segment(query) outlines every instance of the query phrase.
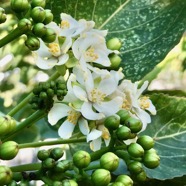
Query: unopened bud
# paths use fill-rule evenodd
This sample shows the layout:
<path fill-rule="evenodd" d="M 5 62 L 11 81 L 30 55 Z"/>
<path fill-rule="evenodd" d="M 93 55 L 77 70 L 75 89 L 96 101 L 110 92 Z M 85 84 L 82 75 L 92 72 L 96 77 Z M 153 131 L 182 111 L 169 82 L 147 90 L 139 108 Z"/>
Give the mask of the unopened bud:
<path fill-rule="evenodd" d="M 113 38 L 107 41 L 107 45 L 108 49 L 115 50 L 119 50 L 120 49 L 122 45 L 121 41 L 117 38 Z"/>
<path fill-rule="evenodd" d="M 12 172 L 10 168 L 6 166 L 2 166 L 1 164 L 0 169 L 0 186 L 4 186 L 5 185 L 10 184 L 10 183 L 12 180 Z"/>
<path fill-rule="evenodd" d="M 112 115 L 114 116 L 110 116 L 105 119 L 104 123 L 105 127 L 109 129 L 110 130 L 114 130 L 118 128 L 120 124 L 120 117 L 119 119 L 118 115 Z"/>
<path fill-rule="evenodd" d="M 116 130 L 116 135 L 118 138 L 118 139 L 122 140 L 126 140 L 130 138 L 131 132 L 131 131 L 128 127 L 124 126 L 122 126 Z"/>
<path fill-rule="evenodd" d="M 31 51 L 38 50 L 40 46 L 40 42 L 38 38 L 34 36 L 28 36 L 26 42 L 25 40 L 25 44 Z"/>
<path fill-rule="evenodd" d="M 111 64 L 109 68 L 111 70 L 115 70 L 119 69 L 122 59 L 121 58 L 119 55 L 112 53 L 114 54 L 110 54 L 109 57 Z"/>
<path fill-rule="evenodd" d="M 23 12 L 29 9 L 29 4 L 28 0 L 11 0 L 11 7 L 14 11 L 18 13 Z"/>
<path fill-rule="evenodd" d="M 37 36 L 37 37 L 41 37 L 45 35 L 46 33 L 46 28 L 44 24 L 42 23 L 39 23 L 35 24 L 32 30 L 33 34 Z"/>
<path fill-rule="evenodd" d="M 141 145 L 142 146 L 144 150 L 148 150 L 154 147 L 154 142 L 153 138 L 149 137 L 151 136 L 143 135 L 145 136 L 141 136 L 137 139 L 137 143 Z"/>
<path fill-rule="evenodd" d="M 46 0 L 32 0 L 31 5 L 33 8 L 39 6 L 43 8 L 45 8 L 46 2 Z"/>
<path fill-rule="evenodd" d="M 127 119 L 126 122 L 126 126 L 130 128 L 132 133 L 138 133 L 142 128 L 142 122 L 138 119 L 131 117 Z"/>
<path fill-rule="evenodd" d="M 128 165 L 128 168 L 131 173 L 138 174 L 143 171 L 143 168 L 141 163 L 137 161 L 132 161 L 134 162 L 130 162 Z"/>
<path fill-rule="evenodd" d="M 0 24 L 5 22 L 7 18 L 5 13 L 4 9 L 0 7 Z"/>
<path fill-rule="evenodd" d="M 143 156 L 144 154 L 144 150 L 141 145 L 140 145 L 136 143 L 132 143 L 128 146 L 128 150 L 127 148 L 129 154 L 131 154 L 129 155 L 135 158 L 139 158 Z"/>
<path fill-rule="evenodd" d="M 62 182 L 62 186 L 78 186 L 77 182 L 73 180 L 63 180 Z"/>
<path fill-rule="evenodd" d="M 51 11 L 52 10 L 46 9 L 45 10 L 45 18 L 43 22 L 44 24 L 48 24 L 53 21 L 53 17 L 54 17 Z"/>
<path fill-rule="evenodd" d="M 159 166 L 160 162 L 160 157 L 155 153 L 145 153 L 144 158 L 143 156 L 143 161 L 144 165 L 148 168 L 153 169 Z"/>
<path fill-rule="evenodd" d="M 129 112 L 126 110 L 121 110 L 117 112 L 117 114 L 120 118 L 120 122 L 121 124 L 125 124 L 126 121 L 130 116 Z"/>
<path fill-rule="evenodd" d="M 46 31 L 45 35 L 41 37 L 44 42 L 49 43 L 54 42 L 56 38 L 56 33 L 53 29 L 49 28 L 47 28 Z"/>
<path fill-rule="evenodd" d="M 118 182 L 120 182 L 127 186 L 133 186 L 133 180 L 127 175 L 119 175 L 116 179 L 115 181 Z"/>
<path fill-rule="evenodd" d="M 38 6 L 34 8 L 33 8 L 31 12 L 31 16 L 34 22 L 39 23 L 39 22 L 43 22 L 45 18 L 45 14 L 46 14 L 44 9 L 42 7 Z"/>
<path fill-rule="evenodd" d="M 25 18 L 21 19 L 18 23 L 18 28 L 22 31 L 26 32 L 30 30 L 31 30 L 32 26 L 32 24 L 30 20 Z"/>

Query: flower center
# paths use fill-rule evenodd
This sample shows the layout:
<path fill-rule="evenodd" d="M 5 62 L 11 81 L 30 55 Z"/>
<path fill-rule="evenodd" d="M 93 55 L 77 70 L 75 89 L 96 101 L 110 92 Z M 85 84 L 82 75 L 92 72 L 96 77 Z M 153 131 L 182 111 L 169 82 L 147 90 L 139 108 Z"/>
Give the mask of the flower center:
<path fill-rule="evenodd" d="M 110 134 L 108 130 L 105 128 L 103 128 L 102 131 L 102 138 L 106 140 L 108 140 L 110 138 Z"/>
<path fill-rule="evenodd" d="M 150 105 L 149 98 L 146 96 L 142 96 L 144 97 L 141 97 L 139 101 L 140 103 L 140 107 L 145 110 L 146 109 L 150 107 Z"/>
<path fill-rule="evenodd" d="M 89 61 L 96 61 L 98 58 L 98 56 L 95 52 L 95 51 L 94 47 L 90 47 L 85 53 L 85 58 Z"/>
<path fill-rule="evenodd" d="M 125 99 L 122 104 L 122 108 L 128 110 L 132 109 L 131 108 L 131 105 L 129 101 L 126 99 Z"/>
<path fill-rule="evenodd" d="M 66 20 L 62 20 L 61 23 L 61 28 L 64 29 L 68 29 L 70 27 L 70 23 Z"/>
<path fill-rule="evenodd" d="M 81 114 L 79 114 L 81 113 L 74 110 L 70 110 L 69 112 L 68 110 L 68 115 L 67 120 L 71 123 L 75 125 L 77 124 L 77 121 Z"/>
<path fill-rule="evenodd" d="M 53 56 L 58 57 L 60 54 L 60 48 L 58 43 L 52 43 L 48 44 L 49 51 Z"/>
<path fill-rule="evenodd" d="M 96 88 L 94 88 L 90 93 L 90 100 L 94 103 L 99 103 L 103 101 L 105 99 L 106 95 L 107 94 L 105 94 Z"/>

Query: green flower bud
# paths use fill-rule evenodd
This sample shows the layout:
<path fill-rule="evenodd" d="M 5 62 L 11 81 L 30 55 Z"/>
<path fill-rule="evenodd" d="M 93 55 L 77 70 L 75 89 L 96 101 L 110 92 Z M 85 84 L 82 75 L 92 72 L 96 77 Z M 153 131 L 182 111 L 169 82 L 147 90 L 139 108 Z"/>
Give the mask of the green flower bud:
<path fill-rule="evenodd" d="M 8 134 L 6 133 L 10 132 L 10 117 L 8 116 L 0 116 L 0 136 L 3 135 Z"/>
<path fill-rule="evenodd" d="M 138 174 L 143 171 L 143 168 L 141 163 L 137 161 L 132 161 L 134 162 L 130 162 L 128 165 L 128 169 L 131 173 L 136 174 Z"/>
<path fill-rule="evenodd" d="M 100 164 L 101 168 L 111 171 L 114 171 L 118 168 L 119 164 L 119 159 L 115 154 L 111 152 L 109 152 L 105 153 L 105 154 L 101 156 L 100 160 Z"/>
<path fill-rule="evenodd" d="M 56 34 L 54 30 L 50 28 L 47 28 L 46 31 L 45 35 L 41 37 L 44 42 L 49 43 L 54 42 L 56 38 Z"/>
<path fill-rule="evenodd" d="M 91 160 L 90 154 L 88 152 L 80 150 L 81 151 L 77 151 L 73 156 L 73 162 L 76 167 L 80 168 L 84 168 L 88 166 L 90 164 Z"/>
<path fill-rule="evenodd" d="M 119 50 L 120 49 L 122 45 L 121 41 L 117 38 L 113 38 L 107 41 L 107 48 L 113 50 Z"/>
<path fill-rule="evenodd" d="M 62 186 L 62 182 L 58 181 L 54 181 L 53 184 L 53 186 Z"/>
<path fill-rule="evenodd" d="M 46 9 L 45 10 L 45 18 L 43 22 L 44 24 L 48 24 L 53 21 L 53 17 L 54 17 L 51 11 L 52 10 Z"/>
<path fill-rule="evenodd" d="M 62 161 L 58 161 L 55 166 L 53 170 L 56 172 L 61 173 L 71 169 L 72 168 L 72 164 L 71 161 L 67 160 L 60 160 Z"/>
<path fill-rule="evenodd" d="M 17 154 L 19 150 L 18 144 L 16 142 L 12 141 L 7 141 L 0 145 L 0 159 L 5 160 L 10 160 L 14 158 Z"/>
<path fill-rule="evenodd" d="M 32 0 L 31 5 L 33 8 L 39 6 L 43 8 L 45 8 L 46 2 L 45 0 Z"/>
<path fill-rule="evenodd" d="M 94 171 L 91 177 L 93 184 L 97 186 L 106 186 L 110 183 L 111 179 L 111 175 L 109 171 L 104 169 L 98 169 Z"/>
<path fill-rule="evenodd" d="M 121 182 L 115 182 L 111 184 L 108 185 L 111 186 L 126 186 Z"/>
<path fill-rule="evenodd" d="M 55 164 L 55 160 L 51 158 L 49 158 L 45 159 L 42 163 L 42 167 L 45 169 L 50 169 L 54 168 Z"/>
<path fill-rule="evenodd" d="M 43 37 L 46 33 L 46 28 L 44 24 L 42 23 L 38 23 L 36 24 L 35 24 L 32 30 L 33 34 L 37 36 L 38 37 Z"/>
<path fill-rule="evenodd" d="M 160 157 L 155 153 L 145 153 L 144 158 L 143 156 L 143 161 L 144 165 L 148 168 L 153 169 L 159 166 L 160 162 Z"/>
<path fill-rule="evenodd" d="M 114 70 L 120 69 L 119 68 L 119 67 L 121 63 L 122 60 L 120 56 L 116 54 L 112 53 L 114 54 L 110 54 L 109 57 L 111 64 L 109 68 L 109 69 Z"/>
<path fill-rule="evenodd" d="M 73 180 L 63 180 L 62 182 L 62 186 L 78 186 L 77 182 L 76 182 Z"/>
<path fill-rule="evenodd" d="M 142 122 L 139 120 L 135 118 L 130 117 L 130 119 L 129 117 L 126 121 L 126 126 L 130 128 L 132 133 L 138 133 L 142 128 Z"/>
<path fill-rule="evenodd" d="M 124 184 L 124 186 L 126 185 L 127 186 L 133 186 L 133 180 L 127 175 L 120 175 L 116 178 L 115 182 L 120 182 Z"/>
<path fill-rule="evenodd" d="M 136 180 L 142 182 L 146 181 L 147 177 L 146 173 L 144 171 L 140 172 L 140 173 L 136 175 Z"/>
<path fill-rule="evenodd" d="M 50 153 L 50 157 L 54 159 L 54 160 L 58 160 L 59 159 L 63 156 L 64 152 L 62 148 L 57 147 L 53 149 L 52 149 Z"/>
<path fill-rule="evenodd" d="M 40 92 L 39 97 L 42 99 L 47 99 L 47 93 L 45 92 Z"/>
<path fill-rule="evenodd" d="M 147 153 L 152 154 L 156 154 L 157 156 L 157 151 L 153 148 L 152 148 L 148 150 L 145 150 L 145 154 L 149 154 Z"/>
<path fill-rule="evenodd" d="M 25 18 L 21 19 L 18 23 L 18 28 L 26 33 L 27 31 L 31 30 L 32 26 L 32 24 L 30 20 Z"/>
<path fill-rule="evenodd" d="M 0 24 L 5 22 L 7 18 L 5 13 L 4 9 L 0 7 Z"/>
<path fill-rule="evenodd" d="M 12 182 L 7 185 L 9 186 L 17 186 L 17 182 L 14 180 L 12 181 L 10 181 Z"/>
<path fill-rule="evenodd" d="M 118 138 L 118 139 L 122 140 L 126 140 L 129 139 L 131 134 L 131 130 L 127 127 L 125 126 L 123 126 L 121 127 L 116 130 L 116 134 Z"/>
<path fill-rule="evenodd" d="M 120 118 L 116 115 L 112 115 L 114 116 L 110 116 L 105 119 L 104 123 L 105 127 L 109 129 L 110 130 L 114 130 L 118 128 L 120 124 Z"/>
<path fill-rule="evenodd" d="M 12 172 L 10 168 L 6 166 L 1 165 L 0 168 L 0 186 L 3 186 L 8 184 L 11 183 L 12 179 Z"/>
<path fill-rule="evenodd" d="M 48 89 L 47 90 L 47 94 L 49 97 L 53 97 L 54 95 L 54 90 L 50 88 Z"/>
<path fill-rule="evenodd" d="M 117 114 L 120 118 L 120 122 L 121 124 L 125 124 L 126 121 L 130 116 L 129 112 L 126 110 L 121 110 L 117 112 Z"/>
<path fill-rule="evenodd" d="M 28 36 L 26 42 L 25 40 L 25 44 L 31 51 L 38 50 L 40 47 L 40 42 L 38 38 L 34 36 Z"/>
<path fill-rule="evenodd" d="M 42 161 L 48 158 L 49 158 L 50 154 L 51 153 L 47 150 L 40 150 L 39 152 L 38 150 L 37 157 L 38 159 Z"/>
<path fill-rule="evenodd" d="M 144 154 L 144 150 L 141 145 L 140 145 L 136 143 L 131 143 L 128 147 L 128 149 L 127 149 L 130 156 L 134 157 L 135 158 L 139 158 L 143 156 Z"/>
<path fill-rule="evenodd" d="M 11 0 L 11 7 L 14 11 L 18 13 L 23 12 L 29 9 L 30 5 L 29 7 L 29 4 L 28 0 Z"/>
<path fill-rule="evenodd" d="M 46 14 L 44 9 L 42 7 L 38 6 L 34 8 L 33 8 L 31 12 L 31 16 L 34 22 L 39 23 L 39 22 L 43 22 L 45 18 L 45 14 Z"/>
<path fill-rule="evenodd" d="M 137 143 L 141 145 L 142 146 L 144 150 L 148 150 L 154 147 L 154 142 L 153 138 L 149 137 L 151 136 L 143 135 L 145 136 L 141 136 L 137 139 Z"/>

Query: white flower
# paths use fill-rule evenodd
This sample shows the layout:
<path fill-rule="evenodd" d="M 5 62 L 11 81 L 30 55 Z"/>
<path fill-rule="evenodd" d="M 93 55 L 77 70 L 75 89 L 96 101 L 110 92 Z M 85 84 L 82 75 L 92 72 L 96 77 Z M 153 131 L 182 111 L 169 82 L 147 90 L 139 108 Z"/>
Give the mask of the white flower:
<path fill-rule="evenodd" d="M 64 139 L 67 139 L 71 137 L 75 127 L 78 123 L 80 131 L 85 135 L 87 135 L 89 132 L 88 122 L 82 117 L 80 112 L 77 111 L 65 104 L 61 103 L 55 103 L 50 111 L 49 110 L 48 116 L 48 120 L 51 125 L 53 125 L 57 123 L 61 118 L 67 117 L 67 118 L 62 124 L 59 128 L 58 131 L 59 136 Z"/>
<path fill-rule="evenodd" d="M 73 18 L 69 15 L 64 13 L 61 13 L 61 21 L 62 19 L 61 23 L 60 27 L 61 27 L 60 35 L 62 36 L 69 37 L 75 37 L 79 35 L 83 32 L 87 31 L 93 28 L 95 24 L 94 21 L 86 21 L 85 19 L 81 19 L 78 21 Z"/>
<path fill-rule="evenodd" d="M 76 81 L 72 80 L 72 77 L 70 79 L 70 86 L 68 83 L 68 86 L 70 90 L 69 94 L 70 94 L 70 96 L 67 94 L 67 98 L 69 97 L 76 97 L 80 102 L 81 100 L 81 112 L 83 116 L 87 119 L 92 120 L 99 120 L 107 116 L 114 114 L 121 108 L 122 102 L 123 101 L 121 97 L 117 96 L 112 99 L 108 97 L 117 89 L 117 88 L 119 80 L 123 77 L 121 72 L 119 71 L 112 71 L 106 75 L 101 76 L 95 73 L 91 73 L 90 70 L 84 71 L 78 66 L 73 69 L 73 76 L 76 77 Z"/>
<path fill-rule="evenodd" d="M 105 39 L 103 36 L 107 35 L 107 31 L 92 30 L 92 31 L 84 33 L 81 37 L 80 37 L 73 43 L 72 48 L 74 55 L 80 62 L 80 63 L 84 69 L 85 69 L 87 65 L 86 62 L 93 62 L 104 66 L 109 67 L 111 63 L 109 58 L 108 55 L 113 52 L 107 48 Z"/>
<path fill-rule="evenodd" d="M 156 114 L 156 110 L 150 99 L 146 96 L 143 96 L 141 95 L 143 91 L 147 88 L 148 84 L 147 80 L 138 90 L 138 85 L 137 83 L 133 83 L 129 80 L 123 80 L 118 89 L 119 89 L 119 95 L 122 96 L 122 94 L 124 99 L 123 103 L 122 108 L 130 111 L 132 115 L 135 115 L 142 121 L 143 125 L 142 131 L 146 128 L 147 124 L 151 122 L 151 118 L 149 114 L 149 112 L 148 114 L 149 111 L 152 115 L 155 115 Z"/>

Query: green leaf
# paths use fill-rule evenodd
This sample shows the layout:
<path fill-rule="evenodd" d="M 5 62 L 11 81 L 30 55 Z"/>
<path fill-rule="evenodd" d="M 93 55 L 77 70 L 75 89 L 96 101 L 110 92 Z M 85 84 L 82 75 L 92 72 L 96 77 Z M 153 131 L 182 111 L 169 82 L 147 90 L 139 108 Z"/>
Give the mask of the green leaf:
<path fill-rule="evenodd" d="M 63 12 L 67 13 L 78 19 L 83 18 L 89 20 L 94 20 L 97 28 L 104 29 L 108 29 L 108 39 L 114 37 L 120 38 L 123 44 L 121 51 L 121 55 L 123 60 L 122 67 L 124 67 L 124 72 L 127 78 L 134 80 L 139 80 L 154 68 L 154 66 L 164 59 L 167 54 L 179 41 L 186 27 L 186 1 L 180 0 L 104 0 L 106 1 L 100 0 L 50 0 L 46 7 L 51 9 L 55 17 L 56 21 L 60 22 L 60 13 Z"/>
<path fill-rule="evenodd" d="M 157 111 L 157 115 L 152 117 L 152 122 L 142 134 L 146 134 L 154 138 L 155 142 L 155 148 L 160 156 L 160 166 L 153 170 L 147 169 L 148 177 L 154 178 L 162 180 L 167 179 L 171 179 L 175 177 L 180 177 L 186 174 L 186 162 L 185 164 L 186 156 L 186 144 L 185 146 L 186 138 L 186 97 L 177 97 L 161 94 L 155 94 L 150 97 L 152 101 L 156 107 Z"/>

